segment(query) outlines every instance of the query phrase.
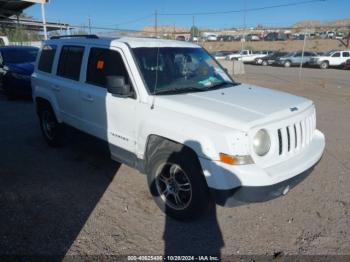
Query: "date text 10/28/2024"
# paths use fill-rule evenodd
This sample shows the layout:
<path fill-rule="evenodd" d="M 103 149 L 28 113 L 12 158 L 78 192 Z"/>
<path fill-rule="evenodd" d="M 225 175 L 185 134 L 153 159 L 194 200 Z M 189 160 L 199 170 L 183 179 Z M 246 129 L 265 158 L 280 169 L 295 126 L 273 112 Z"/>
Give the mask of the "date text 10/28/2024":
<path fill-rule="evenodd" d="M 199 256 L 174 256 L 168 255 L 170 256 L 128 256 L 128 261 L 218 261 L 220 260 L 219 257 L 215 256 L 205 256 L 207 255 Z"/>

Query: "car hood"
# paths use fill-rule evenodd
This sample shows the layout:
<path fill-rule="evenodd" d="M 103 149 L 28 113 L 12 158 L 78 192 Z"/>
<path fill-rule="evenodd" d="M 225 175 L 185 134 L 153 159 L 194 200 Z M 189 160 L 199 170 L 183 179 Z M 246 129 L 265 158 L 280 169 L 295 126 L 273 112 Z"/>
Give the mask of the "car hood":
<path fill-rule="evenodd" d="M 6 65 L 9 69 L 10 71 L 26 75 L 31 75 L 33 73 L 34 69 L 34 62 L 28 62 L 26 63 L 15 63 L 17 64 L 11 63 L 7 63 Z"/>
<path fill-rule="evenodd" d="M 209 91 L 174 95 L 169 95 L 157 96 L 154 101 L 155 107 L 159 107 L 222 125 L 231 127 L 237 129 L 247 131 L 253 126 L 258 125 L 281 118 L 291 116 L 311 106 L 313 101 L 286 93 L 252 85 L 242 84 L 237 86 Z"/>

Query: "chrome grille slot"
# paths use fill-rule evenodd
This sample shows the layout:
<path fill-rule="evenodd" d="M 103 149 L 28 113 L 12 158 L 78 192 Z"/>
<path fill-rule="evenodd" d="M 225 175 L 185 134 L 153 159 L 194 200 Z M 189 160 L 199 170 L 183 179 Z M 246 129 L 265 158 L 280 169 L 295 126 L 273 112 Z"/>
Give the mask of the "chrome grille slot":
<path fill-rule="evenodd" d="M 287 149 L 288 147 L 288 152 L 290 152 L 291 144 L 290 137 L 290 133 L 288 125 L 286 128 L 287 134 L 287 140 L 288 146 Z"/>
<path fill-rule="evenodd" d="M 282 136 L 281 131 L 282 130 L 278 129 L 278 133 L 279 145 L 279 155 L 283 154 L 282 153 L 283 148 L 282 141 Z"/>
<path fill-rule="evenodd" d="M 298 138 L 297 133 L 296 124 L 292 125 L 294 126 L 294 136 L 295 146 L 294 144 L 296 150 L 297 148 L 298 142 Z"/>
<path fill-rule="evenodd" d="M 279 156 L 286 156 L 284 155 L 292 156 L 296 152 L 307 146 L 311 142 L 314 132 L 316 128 L 316 123 L 315 114 L 313 111 L 310 115 L 303 119 L 277 129 L 278 148 L 278 152 Z"/>

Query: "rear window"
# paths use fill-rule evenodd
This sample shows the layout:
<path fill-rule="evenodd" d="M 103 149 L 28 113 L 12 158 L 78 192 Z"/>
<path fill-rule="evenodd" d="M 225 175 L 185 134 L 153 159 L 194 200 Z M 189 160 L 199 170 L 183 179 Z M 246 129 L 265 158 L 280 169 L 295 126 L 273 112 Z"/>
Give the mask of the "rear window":
<path fill-rule="evenodd" d="M 60 58 L 58 66 L 57 75 L 70 79 L 78 81 L 79 79 L 81 66 L 84 52 L 84 47 L 78 46 L 63 46 L 61 51 Z"/>
<path fill-rule="evenodd" d="M 38 64 L 38 70 L 49 73 L 51 73 L 54 59 L 57 47 L 58 46 L 52 45 L 45 45 L 42 50 L 41 53 L 41 55 Z"/>
<path fill-rule="evenodd" d="M 116 51 L 100 48 L 91 48 L 88 64 L 87 73 L 87 77 L 86 82 L 92 84 L 104 87 L 106 86 L 106 82 L 107 76 L 124 76 L 127 84 L 130 84 L 129 77 L 121 55 Z"/>

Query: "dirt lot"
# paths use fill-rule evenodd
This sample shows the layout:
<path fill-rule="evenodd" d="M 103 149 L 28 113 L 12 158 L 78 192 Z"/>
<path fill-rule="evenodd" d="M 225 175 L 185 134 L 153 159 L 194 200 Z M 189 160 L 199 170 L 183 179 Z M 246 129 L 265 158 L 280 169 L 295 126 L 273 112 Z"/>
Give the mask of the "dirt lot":
<path fill-rule="evenodd" d="M 244 43 L 243 48 L 257 51 L 260 50 L 271 50 L 288 51 L 293 51 L 302 50 L 303 46 L 303 40 L 289 40 L 287 41 L 258 41 L 248 42 Z M 307 39 L 305 47 L 305 50 L 319 52 L 324 52 L 337 49 L 347 49 L 339 40 L 325 39 Z M 241 50 L 242 46 L 242 42 L 236 41 L 234 42 L 206 42 L 202 44 L 209 52 L 213 52 L 223 50 L 231 51 L 232 50 Z"/>
<path fill-rule="evenodd" d="M 306 69 L 300 81 L 298 68 L 285 68 L 246 66 L 247 74 L 238 78 L 239 81 L 265 86 L 307 97 L 315 101 L 317 108 L 318 126 L 326 135 L 327 147 L 324 157 L 309 177 L 285 196 L 269 202 L 230 208 L 217 207 L 211 215 L 195 222 L 185 224 L 166 218 L 156 206 L 147 190 L 146 177 L 125 166 L 121 166 L 110 160 L 104 146 L 97 141 L 77 132 L 70 132 L 65 148 L 50 149 L 42 139 L 32 102 L 22 100 L 8 101 L 0 94 L 0 254 L 54 254 L 62 258 L 67 255 L 78 254 L 127 254 L 131 255 L 194 254 L 221 254 L 221 256 L 251 254 L 259 255 L 308 254 L 350 254 L 350 156 L 350 71 Z"/>

